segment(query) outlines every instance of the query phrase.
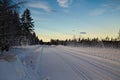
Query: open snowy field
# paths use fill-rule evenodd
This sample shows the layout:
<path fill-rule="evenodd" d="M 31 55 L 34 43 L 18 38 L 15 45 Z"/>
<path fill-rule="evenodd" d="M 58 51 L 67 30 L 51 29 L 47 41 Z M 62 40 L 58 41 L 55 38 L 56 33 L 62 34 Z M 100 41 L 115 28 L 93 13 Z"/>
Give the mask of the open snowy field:
<path fill-rule="evenodd" d="M 57 46 L 48 46 L 42 45 L 44 46 L 38 45 L 34 46 L 29 46 L 15 47 L 11 49 L 9 53 L 4 53 L 7 54 L 11 54 L 16 56 L 16 58 L 14 61 L 10 61 L 10 62 L 4 60 L 0 60 L 0 80 L 120 80 L 120 51 L 119 49 L 101 48 L 91 48 L 75 47 Z"/>

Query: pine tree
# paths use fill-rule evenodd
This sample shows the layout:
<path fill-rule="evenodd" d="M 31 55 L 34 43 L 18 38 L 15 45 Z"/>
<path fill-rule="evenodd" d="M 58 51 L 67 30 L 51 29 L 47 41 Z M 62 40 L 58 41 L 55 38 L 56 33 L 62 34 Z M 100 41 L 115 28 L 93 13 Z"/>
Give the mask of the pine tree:
<path fill-rule="evenodd" d="M 21 22 L 22 34 L 25 42 L 28 42 L 24 44 L 32 44 L 32 34 L 34 31 L 33 32 L 34 28 L 34 24 L 32 23 L 34 23 L 32 17 L 31 19 L 31 14 L 29 9 L 26 9 L 23 14 L 21 20 Z"/>
<path fill-rule="evenodd" d="M 33 32 L 34 28 L 33 30 L 34 27 L 34 25 L 33 22 L 34 24 L 32 17 L 31 19 L 31 14 L 29 9 L 26 9 L 23 14 L 21 19 L 22 29 L 25 35 L 26 35 Z"/>
<path fill-rule="evenodd" d="M 14 40 L 13 36 L 15 35 L 14 32 L 15 27 L 18 27 L 15 25 L 14 18 L 14 13 L 12 12 L 16 11 L 16 8 L 19 7 L 17 6 L 23 2 L 19 2 L 17 3 L 16 1 L 12 0 L 0 0 L 0 44 L 1 52 L 2 50 L 5 46 L 9 44 L 9 46 L 12 40 L 13 38 Z"/>

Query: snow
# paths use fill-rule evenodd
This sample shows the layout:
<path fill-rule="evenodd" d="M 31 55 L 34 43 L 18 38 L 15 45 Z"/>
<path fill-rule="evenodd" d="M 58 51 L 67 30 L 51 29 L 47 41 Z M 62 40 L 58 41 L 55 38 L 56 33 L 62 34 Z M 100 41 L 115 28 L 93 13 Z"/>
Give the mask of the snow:
<path fill-rule="evenodd" d="M 5 52 L 5 54 L 15 54 L 16 56 L 16 60 L 9 62 L 4 60 L 0 60 L 0 80 L 39 80 L 39 75 L 30 67 L 30 63 L 28 66 L 27 63 L 22 60 L 24 58 L 29 55 L 30 55 L 30 53 L 29 49 L 34 49 L 38 47 L 36 46 L 31 46 L 33 47 L 27 46 L 22 47 L 24 46 L 20 47 L 14 47 L 9 53 Z"/>
<path fill-rule="evenodd" d="M 5 55 L 14 55 L 15 57 L 15 59 L 11 61 L 7 61 L 4 59 L 0 59 L 0 80 L 120 80 L 120 51 L 119 49 L 105 48 L 95 48 L 77 47 L 58 46 L 51 46 L 39 45 L 36 45 L 32 46 L 14 46 L 9 52 L 5 52 Z"/>
<path fill-rule="evenodd" d="M 110 48 L 105 48 L 91 47 L 63 47 L 63 46 L 60 48 L 67 48 L 65 49 L 70 50 L 80 53 L 80 52 L 88 55 L 99 57 L 105 59 L 107 59 L 115 61 L 120 62 L 120 49 Z M 60 46 L 59 45 L 59 47 L 60 47 Z"/>
<path fill-rule="evenodd" d="M 32 70 L 30 73 L 30 68 L 26 68 L 20 61 L 19 59 L 16 60 L 12 62 L 8 62 L 3 60 L 1 61 L 0 62 L 0 80 L 37 80 L 35 76 L 34 77 L 32 72 L 31 74 Z"/>
<path fill-rule="evenodd" d="M 49 77 L 50 79 L 51 80 L 97 80 L 120 80 L 120 63 L 117 61 L 107 59 L 97 56 L 89 55 L 93 53 L 91 53 L 86 51 L 84 47 L 84 49 L 87 53 L 86 54 L 79 51 L 81 48 L 68 47 L 62 46 L 58 46 L 54 47 L 48 47 L 44 48 L 42 58 L 40 69 L 41 73 L 41 77 L 44 79 L 45 77 Z M 100 53 L 96 53 L 96 55 L 98 54 Z M 97 48 L 96 52 L 98 50 Z M 104 52 L 105 48 L 103 51 Z M 115 53 L 114 51 L 113 54 Z"/>

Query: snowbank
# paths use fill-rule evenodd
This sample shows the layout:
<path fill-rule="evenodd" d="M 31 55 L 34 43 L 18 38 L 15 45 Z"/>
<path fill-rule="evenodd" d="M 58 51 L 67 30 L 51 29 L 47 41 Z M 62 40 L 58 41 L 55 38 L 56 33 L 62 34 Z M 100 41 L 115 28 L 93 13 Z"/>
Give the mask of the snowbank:
<path fill-rule="evenodd" d="M 34 51 L 41 47 L 40 45 L 35 45 L 33 46 L 15 46 L 12 48 L 11 48 L 9 52 L 4 52 L 4 54 L 0 59 L 0 80 L 40 80 L 40 78 L 37 72 L 33 69 L 32 70 L 31 64 L 30 64 L 26 62 L 31 62 L 29 61 L 31 60 L 26 57 L 32 54 L 36 52 Z"/>
<path fill-rule="evenodd" d="M 39 80 L 36 78 L 38 78 L 37 74 L 30 68 L 32 67 L 27 67 L 26 65 L 22 63 L 18 57 L 15 58 L 17 59 L 11 62 L 6 61 L 4 60 L 0 60 L 0 80 Z"/>

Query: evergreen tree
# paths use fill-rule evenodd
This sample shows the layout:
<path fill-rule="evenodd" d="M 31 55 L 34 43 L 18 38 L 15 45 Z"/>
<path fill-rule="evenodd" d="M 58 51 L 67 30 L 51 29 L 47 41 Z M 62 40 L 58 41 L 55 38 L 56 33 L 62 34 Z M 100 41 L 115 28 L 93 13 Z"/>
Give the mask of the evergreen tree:
<path fill-rule="evenodd" d="M 21 23 L 23 32 L 23 34 L 28 35 L 30 33 L 32 33 L 34 29 L 32 28 L 34 28 L 33 19 L 31 18 L 31 14 L 29 9 L 26 9 L 23 14 L 21 19 Z"/>
<path fill-rule="evenodd" d="M 34 37 L 33 39 L 34 28 L 34 24 L 32 23 L 34 23 L 32 18 L 31 15 L 30 10 L 28 9 L 26 9 L 23 14 L 21 20 L 21 25 L 23 38 L 25 42 L 28 42 L 25 44 L 33 44 L 33 41 Z"/>
<path fill-rule="evenodd" d="M 19 7 L 17 6 L 23 2 L 19 2 L 17 3 L 16 1 L 12 0 L 0 0 L 0 47 L 2 52 L 3 48 L 5 48 L 5 45 L 6 47 L 9 43 L 9 46 L 12 40 L 13 42 L 14 37 L 13 37 L 15 34 L 15 30 L 16 32 L 15 27 L 17 27 L 17 24 L 16 26 L 17 22 L 15 25 L 14 19 L 16 18 L 14 15 L 14 11 L 17 11 L 16 8 Z"/>

